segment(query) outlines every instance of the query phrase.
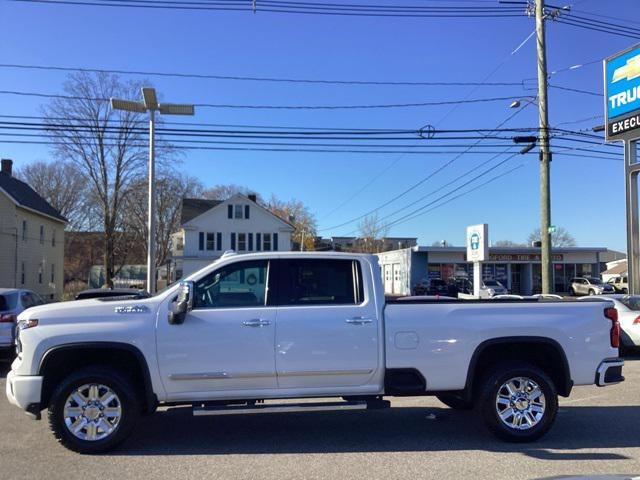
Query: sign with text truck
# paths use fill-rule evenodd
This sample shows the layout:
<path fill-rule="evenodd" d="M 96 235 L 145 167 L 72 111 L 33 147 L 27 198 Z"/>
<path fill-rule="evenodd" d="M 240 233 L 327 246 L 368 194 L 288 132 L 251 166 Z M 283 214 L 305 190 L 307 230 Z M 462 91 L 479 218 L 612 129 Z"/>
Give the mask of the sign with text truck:
<path fill-rule="evenodd" d="M 606 134 L 606 140 L 632 140 L 640 137 L 640 44 L 626 50 L 608 58 L 604 62 Z"/>

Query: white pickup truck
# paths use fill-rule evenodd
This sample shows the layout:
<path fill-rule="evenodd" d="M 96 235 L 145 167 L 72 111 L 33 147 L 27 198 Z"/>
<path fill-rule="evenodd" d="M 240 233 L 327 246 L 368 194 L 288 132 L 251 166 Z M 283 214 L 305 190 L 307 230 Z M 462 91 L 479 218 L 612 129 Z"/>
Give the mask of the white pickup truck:
<path fill-rule="evenodd" d="M 53 433 L 63 445 L 78 452 L 93 453 L 109 450 L 126 439 L 141 416 L 154 412 L 159 405 L 191 405 L 195 415 L 385 408 L 391 405 L 383 396 L 434 395 L 453 409 L 476 408 L 490 430 L 507 441 L 532 441 L 550 429 L 558 410 L 558 395 L 568 396 L 574 385 L 607 385 L 621 382 L 623 361 L 618 358 L 619 328 L 616 310 L 608 303 L 570 302 L 433 300 L 416 298 L 385 300 L 377 258 L 369 255 L 267 252 L 241 255 L 229 254 L 179 283 L 147 299 L 91 299 L 30 308 L 18 317 L 17 356 L 7 377 L 6 392 L 10 401 L 37 419 L 46 408 Z M 277 399 L 305 399 L 297 403 Z"/>

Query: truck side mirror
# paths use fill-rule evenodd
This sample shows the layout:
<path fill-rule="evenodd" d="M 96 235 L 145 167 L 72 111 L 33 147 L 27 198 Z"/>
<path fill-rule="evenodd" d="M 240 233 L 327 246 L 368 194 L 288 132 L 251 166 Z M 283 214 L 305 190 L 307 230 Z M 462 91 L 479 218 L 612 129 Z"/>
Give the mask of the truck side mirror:
<path fill-rule="evenodd" d="M 172 325 L 178 325 L 184 323 L 187 313 L 193 309 L 193 299 L 194 285 L 192 281 L 183 281 L 180 285 L 177 299 L 172 304 L 168 316 L 168 323 Z"/>

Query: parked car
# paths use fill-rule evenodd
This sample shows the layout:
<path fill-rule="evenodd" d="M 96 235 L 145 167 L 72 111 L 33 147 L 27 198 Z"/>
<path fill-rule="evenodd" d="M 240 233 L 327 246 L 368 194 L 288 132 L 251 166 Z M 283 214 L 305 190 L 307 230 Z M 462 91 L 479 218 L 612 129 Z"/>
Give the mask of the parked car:
<path fill-rule="evenodd" d="M 94 298 L 120 297 L 141 298 L 147 298 L 150 296 L 147 291 L 138 289 L 120 288 L 109 289 L 103 288 L 96 289 L 88 289 L 80 292 L 76 295 L 75 300 L 82 300 Z"/>
<path fill-rule="evenodd" d="M 414 288 L 414 295 L 422 296 L 425 295 L 447 295 L 449 292 L 449 288 L 447 284 L 444 280 L 440 279 L 422 279 Z"/>
<path fill-rule="evenodd" d="M 480 298 L 491 298 L 496 295 L 505 295 L 509 294 L 508 289 L 502 285 L 499 281 L 491 279 L 483 280 L 479 293 Z"/>
<path fill-rule="evenodd" d="M 616 293 L 628 294 L 628 285 L 627 276 L 617 276 L 609 279 L 607 283 L 611 285 L 614 289 Z"/>
<path fill-rule="evenodd" d="M 8 400 L 37 419 L 47 409 L 52 433 L 66 448 L 83 453 L 106 452 L 127 439 L 141 415 L 153 413 L 159 405 L 185 405 L 197 416 L 305 411 L 386 409 L 391 403 L 382 396 L 433 395 L 453 409 L 475 408 L 489 430 L 506 441 L 533 441 L 549 431 L 558 413 L 558 395 L 569 396 L 574 385 L 607 385 L 622 382 L 623 360 L 618 358 L 619 326 L 613 302 L 598 304 L 586 302 L 517 302 L 446 300 L 386 300 L 376 256 L 363 254 L 291 252 L 263 252 L 247 254 L 227 254 L 152 298 L 123 300 L 95 299 L 29 308 L 18 317 L 17 358 L 6 378 Z M 277 402 L 301 397 L 314 398 L 335 397 L 332 401 Z"/>
<path fill-rule="evenodd" d="M 581 298 L 582 301 L 613 301 L 618 312 L 621 331 L 621 349 L 629 351 L 636 351 L 640 349 L 640 295 L 613 294 L 604 296 L 588 297 Z"/>
<path fill-rule="evenodd" d="M 473 294 L 473 285 L 471 281 L 466 277 L 457 276 L 459 277 L 450 277 L 448 281 L 449 293 L 450 296 L 457 297 L 458 293 L 469 294 Z"/>
<path fill-rule="evenodd" d="M 5 350 L 13 350 L 15 347 L 15 331 L 18 314 L 30 307 L 44 304 L 45 302 L 40 296 L 31 290 L 11 288 L 0 288 L 0 349 Z"/>
<path fill-rule="evenodd" d="M 593 277 L 576 277 L 571 280 L 569 292 L 572 295 L 599 295 L 606 294 L 606 295 L 615 293 L 613 286 L 603 283 L 601 279 Z"/>

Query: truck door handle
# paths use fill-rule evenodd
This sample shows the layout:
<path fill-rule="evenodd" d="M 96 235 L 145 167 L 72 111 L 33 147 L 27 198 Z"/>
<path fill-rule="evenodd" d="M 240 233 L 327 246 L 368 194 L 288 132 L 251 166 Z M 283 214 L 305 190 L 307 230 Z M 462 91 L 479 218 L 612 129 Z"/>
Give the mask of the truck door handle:
<path fill-rule="evenodd" d="M 349 324 L 360 325 L 365 324 L 372 323 L 373 320 L 371 318 L 361 317 L 354 317 L 344 320 Z"/>
<path fill-rule="evenodd" d="M 254 327 L 260 327 L 270 325 L 271 322 L 269 320 L 259 319 L 250 319 L 252 320 L 243 321 L 243 325 L 245 326 Z"/>

